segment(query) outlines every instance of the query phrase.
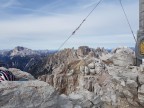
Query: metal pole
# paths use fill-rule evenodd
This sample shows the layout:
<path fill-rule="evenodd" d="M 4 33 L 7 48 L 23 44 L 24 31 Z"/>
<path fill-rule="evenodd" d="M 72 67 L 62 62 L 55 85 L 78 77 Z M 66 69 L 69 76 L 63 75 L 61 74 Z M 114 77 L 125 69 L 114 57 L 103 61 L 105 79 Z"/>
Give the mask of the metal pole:
<path fill-rule="evenodd" d="M 144 0 L 139 0 L 139 28 L 137 36 L 137 41 L 135 49 L 136 59 L 136 63 L 138 67 L 141 63 L 142 65 L 142 61 L 144 58 Z"/>

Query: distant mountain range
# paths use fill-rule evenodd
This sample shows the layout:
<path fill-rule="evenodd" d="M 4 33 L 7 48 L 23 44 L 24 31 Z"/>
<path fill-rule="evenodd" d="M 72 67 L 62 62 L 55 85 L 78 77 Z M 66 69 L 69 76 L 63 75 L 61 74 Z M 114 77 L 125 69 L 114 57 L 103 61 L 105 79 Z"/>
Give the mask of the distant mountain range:
<path fill-rule="evenodd" d="M 52 50 L 32 50 L 24 47 L 18 46 L 11 50 L 0 50 L 0 66 L 6 67 L 9 68 L 17 68 L 30 73 L 34 76 L 37 77 L 40 75 L 42 75 L 50 73 L 50 69 L 52 72 L 52 68 L 54 68 L 60 65 L 65 64 L 65 65 L 71 61 L 72 61 L 78 58 L 83 58 L 84 55 L 91 56 L 93 56 L 91 55 L 97 56 L 101 55 L 101 52 L 107 52 L 109 53 L 113 50 L 111 49 L 98 48 L 96 49 L 90 48 L 86 46 L 82 46 L 80 47 L 76 50 L 72 48 L 73 49 L 66 49 L 61 51 L 57 53 L 56 52 L 58 51 Z M 132 48 L 130 49 L 134 50 L 136 49 Z"/>
<path fill-rule="evenodd" d="M 30 70 L 29 68 L 38 63 L 39 61 L 40 63 L 43 59 L 44 58 L 50 55 L 51 54 L 55 53 L 57 51 L 51 50 L 52 51 L 48 50 L 32 50 L 24 47 L 18 46 L 13 49 L 11 50 L 0 50 L 0 66 L 3 66 L 9 68 L 16 68 L 20 69 L 24 71 L 28 71 Z"/>

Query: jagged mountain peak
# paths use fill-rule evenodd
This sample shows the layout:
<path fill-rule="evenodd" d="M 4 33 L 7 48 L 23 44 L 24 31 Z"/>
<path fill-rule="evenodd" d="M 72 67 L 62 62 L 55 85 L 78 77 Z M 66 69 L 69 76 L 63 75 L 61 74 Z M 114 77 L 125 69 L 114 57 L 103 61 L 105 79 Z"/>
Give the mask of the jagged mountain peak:
<path fill-rule="evenodd" d="M 29 50 L 31 50 L 25 47 L 19 46 L 16 47 L 12 50 L 22 51 L 23 50 L 27 50 L 25 49 Z"/>
<path fill-rule="evenodd" d="M 36 51 L 34 51 L 30 49 L 20 46 L 15 47 L 13 50 L 11 50 L 10 56 L 22 56 L 33 55 L 37 54 Z"/>

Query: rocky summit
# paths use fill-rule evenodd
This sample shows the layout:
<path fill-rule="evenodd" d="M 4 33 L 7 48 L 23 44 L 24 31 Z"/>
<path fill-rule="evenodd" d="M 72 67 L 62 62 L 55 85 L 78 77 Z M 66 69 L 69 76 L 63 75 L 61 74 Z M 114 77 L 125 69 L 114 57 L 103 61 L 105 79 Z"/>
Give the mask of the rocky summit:
<path fill-rule="evenodd" d="M 9 68 L 8 70 L 12 72 L 17 78 L 17 81 L 11 82 L 1 82 L 0 87 L 0 104 L 1 108 L 144 108 L 144 66 L 142 63 L 139 67 L 135 66 L 135 54 L 133 50 L 129 48 L 125 47 L 116 48 L 110 52 L 102 48 L 93 49 L 85 46 L 75 49 L 65 49 L 50 56 L 46 58 L 40 68 L 38 68 L 39 72 L 36 79 L 28 73 L 19 70 L 14 68 Z M 7 69 L 5 68 L 1 67 L 1 69 Z"/>

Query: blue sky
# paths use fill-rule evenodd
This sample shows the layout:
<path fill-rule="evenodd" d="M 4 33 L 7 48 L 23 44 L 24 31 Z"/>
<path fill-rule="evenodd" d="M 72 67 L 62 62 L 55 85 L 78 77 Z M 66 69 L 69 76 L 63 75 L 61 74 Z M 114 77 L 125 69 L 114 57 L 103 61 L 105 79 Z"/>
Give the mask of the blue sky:
<path fill-rule="evenodd" d="M 22 46 L 27 47 L 33 49 L 58 49 L 59 47 L 76 28 L 87 15 L 93 8 L 99 0 L 0 0 L 0 49 L 11 49 L 17 46 Z M 121 46 L 128 46 L 133 47 L 135 46 L 135 42 L 132 36 L 124 16 L 118 0 L 103 0 L 101 4 L 98 7 L 91 15 L 78 31 L 62 48 L 70 48 L 74 47 L 76 48 L 83 45 L 88 46 L 94 48 L 98 47 L 113 48 Z M 136 35 L 139 28 L 139 5 L 138 0 L 122 0 L 125 9 L 132 27 L 135 34 Z"/>

